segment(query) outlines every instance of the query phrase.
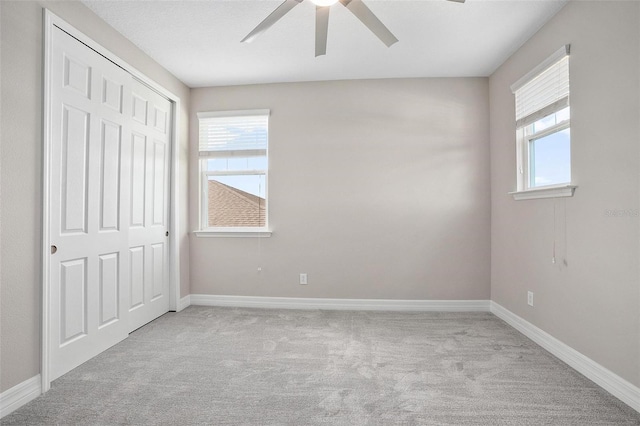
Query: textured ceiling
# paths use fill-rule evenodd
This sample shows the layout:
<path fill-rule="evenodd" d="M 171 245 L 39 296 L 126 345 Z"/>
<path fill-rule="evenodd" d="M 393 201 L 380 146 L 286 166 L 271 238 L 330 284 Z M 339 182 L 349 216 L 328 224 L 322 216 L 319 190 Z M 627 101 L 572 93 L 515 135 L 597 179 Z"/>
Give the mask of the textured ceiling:
<path fill-rule="evenodd" d="M 177 1 L 155 0 L 82 0 L 89 8 L 190 87 L 197 87 L 282 82 L 374 78 L 488 76 L 522 44 L 565 5 L 567 0 L 468 0 L 464 4 L 440 0 L 364 0 L 370 8 L 395 35 L 401 41 L 388 48 L 340 4 L 332 6 L 330 17 L 327 56 L 314 57 L 315 6 L 308 0 L 298 6 L 252 43 L 240 43 L 241 39 L 279 5 L 282 1 L 262 0 L 191 0 Z"/>

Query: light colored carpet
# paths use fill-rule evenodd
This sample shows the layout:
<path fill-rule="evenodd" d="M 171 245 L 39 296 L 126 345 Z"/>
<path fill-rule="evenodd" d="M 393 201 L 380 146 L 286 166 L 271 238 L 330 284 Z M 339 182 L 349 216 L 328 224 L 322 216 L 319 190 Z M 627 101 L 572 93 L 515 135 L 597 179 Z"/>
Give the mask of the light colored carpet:
<path fill-rule="evenodd" d="M 128 339 L 55 381 L 50 391 L 2 420 L 5 425 L 59 424 L 64 425 L 158 425 L 469 425 L 640 425 L 640 415 L 489 313 L 416 313 L 274 310 L 192 307 L 178 314 L 169 313 L 132 334 Z"/>

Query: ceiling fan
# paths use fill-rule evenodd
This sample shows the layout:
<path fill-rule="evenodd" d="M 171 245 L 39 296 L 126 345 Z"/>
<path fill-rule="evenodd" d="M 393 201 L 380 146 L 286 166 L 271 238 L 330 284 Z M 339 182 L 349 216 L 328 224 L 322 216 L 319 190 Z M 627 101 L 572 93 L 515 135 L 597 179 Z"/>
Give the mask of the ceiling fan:
<path fill-rule="evenodd" d="M 309 0 L 316 5 L 316 24 L 315 47 L 315 57 L 326 55 L 328 27 L 330 7 L 336 3 L 340 3 L 351 12 L 388 47 L 399 41 L 390 31 L 363 2 L 362 0 Z M 241 41 L 248 43 L 266 31 L 285 15 L 304 0 L 286 0 L 281 4 Z M 465 0 L 448 0 L 464 4 Z"/>

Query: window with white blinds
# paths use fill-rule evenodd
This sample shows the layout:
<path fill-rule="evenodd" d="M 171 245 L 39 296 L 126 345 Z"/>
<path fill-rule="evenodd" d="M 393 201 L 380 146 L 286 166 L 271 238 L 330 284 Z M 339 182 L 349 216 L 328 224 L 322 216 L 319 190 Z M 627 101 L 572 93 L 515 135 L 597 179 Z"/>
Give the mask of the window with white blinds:
<path fill-rule="evenodd" d="M 516 126 L 520 127 L 530 124 L 548 115 L 566 108 L 569 104 L 569 45 L 566 45 L 529 73 L 522 78 L 512 86 L 512 90 L 515 95 L 516 107 Z"/>
<path fill-rule="evenodd" d="M 513 194 L 516 199 L 542 198 L 560 196 L 571 196 L 573 192 L 571 182 L 570 94 L 569 63 L 569 44 L 561 48 L 535 68 L 513 84 L 511 88 L 515 96 L 515 108 L 517 152 L 517 191 Z M 527 193 L 526 197 L 518 197 L 523 193 Z M 536 195 L 532 196 L 530 191 L 536 191 Z M 564 188 L 569 190 L 558 190 Z"/>
<path fill-rule="evenodd" d="M 269 110 L 245 110 L 243 111 L 203 112 L 197 114 L 199 122 L 199 152 L 201 200 L 201 231 L 230 233 L 268 231 L 267 189 L 268 173 L 268 130 Z"/>

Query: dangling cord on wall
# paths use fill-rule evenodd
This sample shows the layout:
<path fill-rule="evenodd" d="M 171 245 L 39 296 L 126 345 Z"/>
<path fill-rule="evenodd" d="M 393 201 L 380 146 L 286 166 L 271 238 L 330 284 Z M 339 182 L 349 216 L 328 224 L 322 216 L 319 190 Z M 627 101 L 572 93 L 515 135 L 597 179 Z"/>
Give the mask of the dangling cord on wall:
<path fill-rule="evenodd" d="M 564 199 L 563 200 L 563 216 L 564 220 L 563 229 L 563 264 L 565 267 L 568 266 L 567 256 L 568 248 L 567 250 L 568 245 L 567 238 L 567 212 L 566 210 L 567 206 L 567 202 L 566 198 Z"/>
<path fill-rule="evenodd" d="M 557 222 L 556 215 L 556 200 L 553 200 L 553 240 L 552 259 L 552 263 L 556 265 L 556 239 L 557 241 L 556 234 L 556 220 Z"/>
<path fill-rule="evenodd" d="M 263 276 L 262 277 L 263 272 L 262 268 L 263 264 L 262 251 L 262 237 L 263 236 L 259 235 L 257 236 L 258 242 L 258 259 L 259 263 L 258 270 L 258 283 L 261 287 L 262 286 Z"/>
<path fill-rule="evenodd" d="M 263 259 L 262 244 L 262 240 L 263 236 L 259 235 L 257 236 L 258 242 L 258 260 L 259 264 L 257 270 L 258 268 L 258 283 L 260 287 L 262 287 L 263 277 Z M 260 217 L 261 213 L 260 208 L 261 201 L 258 202 L 258 225 L 261 222 Z M 261 183 L 259 183 L 258 194 L 262 193 Z M 265 208 L 265 219 L 266 221 L 267 213 Z"/>

